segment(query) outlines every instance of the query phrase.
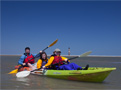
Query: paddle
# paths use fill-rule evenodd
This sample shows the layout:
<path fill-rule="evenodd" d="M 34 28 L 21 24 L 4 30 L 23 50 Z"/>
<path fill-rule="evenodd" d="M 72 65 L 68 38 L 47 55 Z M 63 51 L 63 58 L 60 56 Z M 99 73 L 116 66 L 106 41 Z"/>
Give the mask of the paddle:
<path fill-rule="evenodd" d="M 43 52 L 50 47 L 57 43 L 58 39 L 56 39 L 56 40 L 44 49 L 41 51 Z M 24 66 L 22 64 L 19 68 L 12 71 L 7 74 L 10 74 L 17 73 L 19 69 L 20 69 Z M 29 59 L 27 63 L 31 61 L 33 59 L 32 57 L 30 60 Z M 39 53 L 33 58 L 37 58 L 35 57 L 37 56 L 41 53 Z"/>
<path fill-rule="evenodd" d="M 32 71 L 22 71 L 17 73 L 16 76 L 16 77 L 20 77 L 18 78 L 23 77 L 28 77 L 26 76 L 30 75 L 30 73 L 35 71 L 41 69 L 41 68 L 37 69 L 36 69 Z M 79 56 L 68 59 L 68 60 L 72 60 L 76 58 L 83 57 L 84 57 L 90 54 L 92 51 L 87 51 L 89 52 L 84 53 Z M 48 67 L 51 66 L 50 64 Z M 53 65 L 55 65 L 54 63 Z M 56 64 L 57 64 L 57 63 L 56 62 Z"/>

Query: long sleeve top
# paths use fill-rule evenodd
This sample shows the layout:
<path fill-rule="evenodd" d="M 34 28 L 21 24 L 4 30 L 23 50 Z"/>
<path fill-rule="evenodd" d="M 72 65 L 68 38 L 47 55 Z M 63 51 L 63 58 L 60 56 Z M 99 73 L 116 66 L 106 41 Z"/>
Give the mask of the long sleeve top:
<path fill-rule="evenodd" d="M 18 61 L 18 63 L 19 65 L 22 65 L 24 61 L 25 58 L 27 58 L 27 56 L 26 55 L 22 55 Z M 40 56 L 40 54 L 38 54 L 38 55 L 37 54 L 32 54 L 35 59 L 35 58 Z M 31 54 L 29 54 L 29 57 Z M 36 56 L 37 55 L 37 56 Z"/>
<path fill-rule="evenodd" d="M 53 60 L 54 60 L 54 56 L 51 56 L 53 57 L 49 57 L 51 58 L 49 59 L 47 64 L 45 64 L 45 68 L 46 67 L 52 64 Z M 68 59 L 66 58 L 61 56 L 62 60 L 65 61 L 63 60 Z"/>
<path fill-rule="evenodd" d="M 48 61 L 48 59 L 46 60 L 39 59 L 37 63 L 37 69 L 38 69 L 45 65 Z"/>

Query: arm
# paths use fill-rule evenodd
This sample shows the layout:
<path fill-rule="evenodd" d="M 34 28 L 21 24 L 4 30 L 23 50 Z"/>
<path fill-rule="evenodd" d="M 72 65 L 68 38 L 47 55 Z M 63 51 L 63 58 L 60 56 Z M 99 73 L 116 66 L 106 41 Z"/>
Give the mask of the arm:
<path fill-rule="evenodd" d="M 61 57 L 64 62 L 67 58 L 66 57 L 62 57 L 61 55 Z"/>
<path fill-rule="evenodd" d="M 35 57 L 34 58 L 40 57 L 40 54 L 43 52 L 41 51 L 37 54 L 31 54 Z"/>
<path fill-rule="evenodd" d="M 40 53 L 38 54 L 31 54 L 35 57 L 34 58 L 40 57 Z"/>
<path fill-rule="evenodd" d="M 61 57 L 63 61 L 67 61 L 68 64 L 70 61 L 71 60 L 67 60 L 69 59 L 65 57 Z"/>
<path fill-rule="evenodd" d="M 41 68 L 42 64 L 42 60 L 40 58 L 37 63 L 37 69 Z"/>
<path fill-rule="evenodd" d="M 22 55 L 19 60 L 18 63 L 18 64 L 22 65 L 24 61 L 25 57 L 25 55 Z"/>
<path fill-rule="evenodd" d="M 46 67 L 52 64 L 52 63 L 54 59 L 53 55 L 48 61 L 48 63 L 44 66 Z"/>

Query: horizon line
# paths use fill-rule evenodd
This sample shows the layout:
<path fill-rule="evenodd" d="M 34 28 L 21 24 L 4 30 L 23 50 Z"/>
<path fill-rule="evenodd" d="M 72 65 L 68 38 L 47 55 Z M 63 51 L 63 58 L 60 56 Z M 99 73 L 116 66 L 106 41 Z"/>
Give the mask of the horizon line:
<path fill-rule="evenodd" d="M 121 55 L 87 55 L 89 56 L 85 56 L 88 57 L 121 57 Z M 0 56 L 21 56 L 23 54 L 0 54 Z M 79 55 L 60 55 L 63 56 L 81 56 Z M 46 56 L 50 56 L 52 55 L 48 55 Z"/>

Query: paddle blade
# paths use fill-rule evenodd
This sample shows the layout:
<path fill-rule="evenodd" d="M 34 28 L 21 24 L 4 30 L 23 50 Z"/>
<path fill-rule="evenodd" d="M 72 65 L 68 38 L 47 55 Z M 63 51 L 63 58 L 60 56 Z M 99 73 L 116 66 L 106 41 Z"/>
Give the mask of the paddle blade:
<path fill-rule="evenodd" d="M 22 72 L 18 72 L 16 75 L 17 78 L 21 78 L 26 77 L 30 74 L 30 71 L 20 71 Z"/>
<path fill-rule="evenodd" d="M 80 57 L 84 57 L 90 54 L 91 53 L 93 52 L 91 51 L 89 51 L 79 56 Z"/>
<path fill-rule="evenodd" d="M 7 74 L 13 74 L 18 72 L 18 69 L 16 69 L 12 71 Z"/>
<path fill-rule="evenodd" d="M 58 39 L 56 39 L 53 43 L 48 46 L 49 47 L 50 47 L 57 43 Z"/>

